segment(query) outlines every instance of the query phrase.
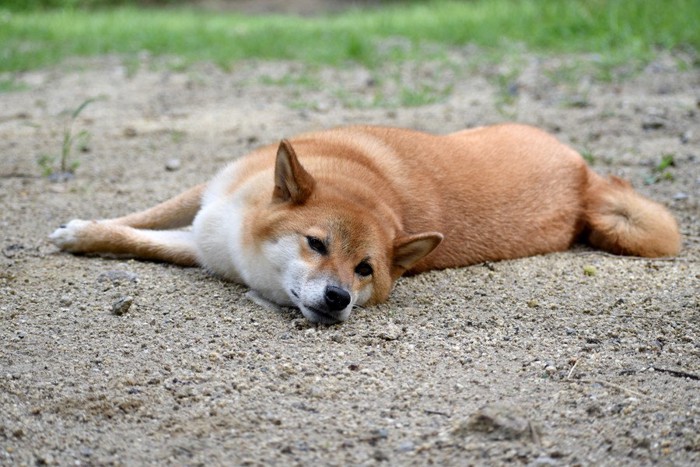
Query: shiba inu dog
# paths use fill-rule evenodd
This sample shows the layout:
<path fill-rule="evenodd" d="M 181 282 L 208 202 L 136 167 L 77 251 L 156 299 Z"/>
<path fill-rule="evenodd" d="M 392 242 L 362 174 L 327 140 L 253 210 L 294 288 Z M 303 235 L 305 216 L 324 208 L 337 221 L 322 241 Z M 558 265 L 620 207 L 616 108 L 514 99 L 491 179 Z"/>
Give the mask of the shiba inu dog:
<path fill-rule="evenodd" d="M 49 238 L 61 249 L 75 253 L 115 254 L 192 266 L 200 265 L 214 273 L 250 287 L 256 301 L 266 304 L 298 307 L 306 318 L 314 322 L 331 323 L 347 320 L 354 306 L 386 301 L 396 279 L 405 274 L 566 250 L 578 239 L 611 253 L 652 257 L 677 255 L 681 241 L 676 221 L 666 208 L 637 194 L 628 183 L 616 177 L 604 178 L 591 171 L 577 152 L 536 128 L 507 124 L 466 130 L 440 136 L 398 128 L 359 126 L 309 133 L 257 150 L 231 163 L 208 184 L 199 185 L 157 206 L 138 213 L 107 220 L 73 220 L 53 232 Z"/>

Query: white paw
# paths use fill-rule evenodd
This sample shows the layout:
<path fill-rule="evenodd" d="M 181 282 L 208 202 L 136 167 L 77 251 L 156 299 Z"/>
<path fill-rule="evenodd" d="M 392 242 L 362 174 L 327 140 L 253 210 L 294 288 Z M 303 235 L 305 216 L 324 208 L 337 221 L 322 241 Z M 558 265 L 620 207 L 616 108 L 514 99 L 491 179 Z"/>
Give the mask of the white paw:
<path fill-rule="evenodd" d="M 60 249 L 68 251 L 76 251 L 80 250 L 80 239 L 81 233 L 92 221 L 87 221 L 78 219 L 74 219 L 58 228 L 54 232 L 49 235 L 49 240 Z"/>

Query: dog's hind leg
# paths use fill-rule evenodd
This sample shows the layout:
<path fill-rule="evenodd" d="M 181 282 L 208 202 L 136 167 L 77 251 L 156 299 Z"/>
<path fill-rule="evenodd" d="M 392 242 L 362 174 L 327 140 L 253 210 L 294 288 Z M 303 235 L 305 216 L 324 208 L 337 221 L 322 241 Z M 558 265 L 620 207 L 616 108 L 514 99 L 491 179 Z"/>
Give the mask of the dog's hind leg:
<path fill-rule="evenodd" d="M 107 220 L 113 224 L 127 226 L 139 229 L 143 229 L 162 230 L 180 228 L 190 225 L 200 208 L 203 193 L 207 184 L 200 184 L 166 201 L 146 210 L 131 214 L 121 217 Z"/>
<path fill-rule="evenodd" d="M 75 253 L 102 254 L 111 254 L 172 263 L 185 266 L 197 266 L 197 249 L 192 232 L 188 231 L 172 230 L 190 225 L 200 208 L 202 197 L 206 184 L 200 184 L 164 202 L 146 210 L 117 218 L 87 221 L 77 219 L 69 222 L 53 232 L 49 237 L 52 242 L 63 250 Z"/>
<path fill-rule="evenodd" d="M 152 230 L 138 229 L 108 221 L 95 221 L 73 220 L 67 224 L 54 231 L 49 237 L 52 242 L 63 250 L 75 253 L 98 254 L 110 254 L 157 261 L 162 261 L 184 266 L 198 266 L 197 255 L 197 249 L 192 232 L 175 230 Z"/>

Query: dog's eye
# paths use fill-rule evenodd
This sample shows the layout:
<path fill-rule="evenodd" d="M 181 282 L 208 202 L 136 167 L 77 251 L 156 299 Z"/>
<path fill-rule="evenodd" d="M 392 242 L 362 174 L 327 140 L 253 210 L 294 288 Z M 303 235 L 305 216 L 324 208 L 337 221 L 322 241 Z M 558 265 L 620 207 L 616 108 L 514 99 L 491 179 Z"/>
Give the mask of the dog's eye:
<path fill-rule="evenodd" d="M 307 236 L 306 238 L 309 246 L 312 250 L 322 255 L 327 254 L 327 249 L 323 241 L 315 237 Z"/>
<path fill-rule="evenodd" d="M 369 276 L 373 273 L 373 269 L 371 265 L 365 261 L 362 261 L 357 265 L 355 269 L 355 273 L 363 277 L 365 277 Z"/>

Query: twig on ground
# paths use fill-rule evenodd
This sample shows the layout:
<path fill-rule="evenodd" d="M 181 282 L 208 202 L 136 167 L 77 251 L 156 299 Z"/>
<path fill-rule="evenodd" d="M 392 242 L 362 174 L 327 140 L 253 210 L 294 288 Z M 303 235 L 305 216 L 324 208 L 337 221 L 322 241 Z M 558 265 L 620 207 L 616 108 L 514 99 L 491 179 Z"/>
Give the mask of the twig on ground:
<path fill-rule="evenodd" d="M 651 368 L 655 371 L 669 374 L 672 376 L 682 378 L 688 378 L 696 381 L 700 380 L 700 376 L 695 374 L 690 373 L 680 370 L 675 370 L 663 368 L 652 366 Z"/>
<path fill-rule="evenodd" d="M 533 423 L 532 421 L 528 420 L 528 428 L 530 436 L 532 440 L 537 446 L 541 448 L 542 446 L 541 437 L 539 432 L 537 428 Z"/>
<path fill-rule="evenodd" d="M 424 409 L 424 413 L 428 415 L 438 415 L 443 416 L 447 418 L 450 418 L 451 415 L 445 412 L 433 410 L 426 409 L 425 411 Z"/>
<path fill-rule="evenodd" d="M 579 360 L 577 359 L 574 363 L 567 375 L 566 378 L 566 380 L 569 380 L 573 373 L 577 365 Z"/>

